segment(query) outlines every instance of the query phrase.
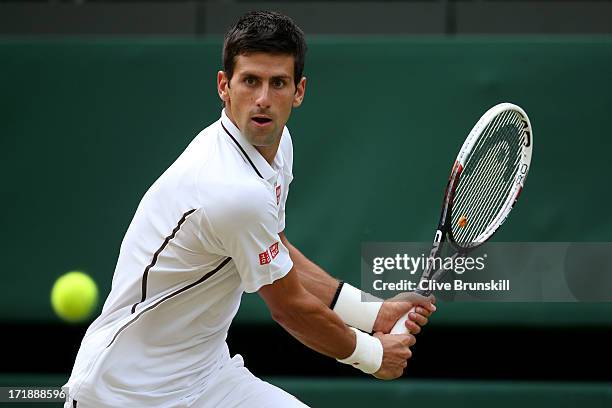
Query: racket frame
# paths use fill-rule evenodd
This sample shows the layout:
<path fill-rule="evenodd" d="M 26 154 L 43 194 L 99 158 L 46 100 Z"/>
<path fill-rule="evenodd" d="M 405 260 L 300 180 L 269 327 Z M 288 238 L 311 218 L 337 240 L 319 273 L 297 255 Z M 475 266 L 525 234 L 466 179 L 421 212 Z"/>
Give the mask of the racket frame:
<path fill-rule="evenodd" d="M 437 258 L 441 252 L 444 244 L 448 240 L 456 252 L 450 258 L 462 257 L 486 242 L 499 228 L 503 224 L 520 195 L 530 167 L 533 141 L 532 127 L 528 117 L 524 110 L 518 106 L 510 103 L 501 103 L 489 109 L 479 120 L 468 135 L 461 148 L 452 168 L 443 199 L 441 215 L 438 224 L 429 258 Z M 452 233 L 452 206 L 456 189 L 464 167 L 471 152 L 482 133 L 496 116 L 507 110 L 517 111 L 521 116 L 523 127 L 523 140 L 519 161 L 519 169 L 513 184 L 500 210 L 488 227 L 467 246 L 460 245 L 456 242 Z M 415 292 L 427 296 L 431 293 L 431 290 L 420 289 L 422 281 L 439 280 L 448 270 L 444 268 L 433 271 L 434 262 L 427 262 L 426 267 L 420 278 L 419 287 Z M 408 332 L 405 326 L 409 313 L 415 311 L 414 307 L 407 313 L 399 319 L 391 330 L 391 334 L 400 334 Z"/>
<path fill-rule="evenodd" d="M 523 109 L 511 103 L 501 103 L 489 109 L 478 121 L 468 135 L 461 148 L 452 168 L 444 195 L 441 214 L 438 224 L 429 258 L 437 258 L 441 252 L 445 241 L 449 242 L 456 252 L 451 258 L 462 257 L 483 244 L 494 234 L 505 221 L 521 193 L 530 165 L 533 144 L 531 122 Z M 523 142 L 519 160 L 519 169 L 513 184 L 499 212 L 486 229 L 467 246 L 463 246 L 457 243 L 454 238 L 451 225 L 452 215 L 452 208 L 455 192 L 463 170 L 469 156 L 482 133 L 495 117 L 508 110 L 515 111 L 520 114 L 523 125 Z M 443 268 L 433 272 L 433 263 L 428 263 L 427 267 L 423 272 L 420 280 L 432 280 L 441 278 L 448 271 Z M 425 296 L 430 294 L 431 290 L 416 290 Z"/>

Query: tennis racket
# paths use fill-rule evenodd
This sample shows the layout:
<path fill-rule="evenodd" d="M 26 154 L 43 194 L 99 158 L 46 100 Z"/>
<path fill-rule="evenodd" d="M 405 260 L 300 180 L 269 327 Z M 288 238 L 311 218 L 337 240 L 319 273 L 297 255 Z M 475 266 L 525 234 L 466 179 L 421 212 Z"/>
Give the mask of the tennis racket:
<path fill-rule="evenodd" d="M 533 137 L 530 121 L 523 109 L 510 103 L 501 103 L 491 108 L 481 117 L 467 137 L 454 163 L 444 195 L 441 214 L 429 257 L 436 259 L 441 252 L 444 243 L 448 241 L 455 251 L 451 258 L 461 257 L 483 244 L 495 233 L 504 222 L 521 194 L 530 165 L 532 153 Z M 433 280 L 438 281 L 450 270 L 444 268 L 434 269 L 435 262 L 428 262 L 419 280 L 424 281 Z M 392 334 L 408 333 L 405 323 L 409 314 L 404 314 L 391 329 Z M 427 297 L 432 290 L 416 290 Z"/>

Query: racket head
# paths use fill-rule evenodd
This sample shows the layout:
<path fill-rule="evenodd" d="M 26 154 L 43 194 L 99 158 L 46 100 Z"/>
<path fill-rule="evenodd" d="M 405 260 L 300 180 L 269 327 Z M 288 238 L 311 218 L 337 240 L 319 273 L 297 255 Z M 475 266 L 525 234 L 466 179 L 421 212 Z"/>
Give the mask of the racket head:
<path fill-rule="evenodd" d="M 533 143 L 533 134 L 530 121 L 524 110 L 518 106 L 510 103 L 501 103 L 488 110 L 479 120 L 469 134 L 461 148 L 453 167 L 447 188 L 441 222 L 441 227 L 447 232 L 448 240 L 459 253 L 465 253 L 486 242 L 498 229 L 506 219 L 521 193 L 530 167 Z"/>

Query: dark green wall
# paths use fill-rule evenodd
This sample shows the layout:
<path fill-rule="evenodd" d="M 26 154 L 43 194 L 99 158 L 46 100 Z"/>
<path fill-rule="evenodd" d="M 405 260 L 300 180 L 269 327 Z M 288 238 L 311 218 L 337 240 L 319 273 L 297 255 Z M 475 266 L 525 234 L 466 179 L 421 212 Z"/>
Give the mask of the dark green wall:
<path fill-rule="evenodd" d="M 319 408 L 345 406 L 349 404 L 355 408 L 378 406 L 384 401 L 384 406 L 415 406 L 442 407 L 455 406 L 513 408 L 519 405 L 542 408 L 573 408 L 579 406 L 587 406 L 593 408 L 609 407 L 612 397 L 612 385 L 603 383 L 555 382 L 463 381 L 428 381 L 412 379 L 389 381 L 384 382 L 365 379 L 348 379 L 328 378 L 312 379 L 304 378 L 266 377 L 264 380 L 284 389 L 310 406 Z M 32 374 L 0 374 L 0 386 L 13 386 L 17 384 L 21 386 L 62 387 L 68 376 Z M 2 407 L 31 408 L 41 408 L 41 403 L 21 403 L 3 404 Z"/>
<path fill-rule="evenodd" d="M 608 212 L 611 195 L 608 187 L 610 136 L 608 118 L 612 110 L 612 39 L 515 37 L 490 39 L 311 38 L 306 70 L 308 80 L 306 100 L 290 120 L 295 149 L 294 180 L 289 197 L 287 235 L 297 246 L 332 273 L 357 284 L 361 241 L 430 241 L 449 167 L 469 129 L 487 108 L 503 100 L 520 104 L 530 115 L 534 130 L 534 160 L 522 199 L 496 241 L 611 241 L 612 219 Z M 49 306 L 49 290 L 56 277 L 70 269 L 82 269 L 94 275 L 104 295 L 108 292 L 120 242 L 142 194 L 202 128 L 219 117 L 220 105 L 215 88 L 216 71 L 220 68 L 221 39 L 201 40 L 6 40 L 0 41 L 0 144 L 2 184 L 1 238 L 2 258 L 0 320 L 55 320 Z M 610 323 L 610 305 L 499 305 L 502 314 L 482 313 L 482 305 L 447 305 L 437 316 L 439 323 L 498 322 L 521 323 L 524 310 L 530 311 L 529 324 Z M 256 294 L 244 298 L 251 307 L 239 319 L 268 319 Z"/>

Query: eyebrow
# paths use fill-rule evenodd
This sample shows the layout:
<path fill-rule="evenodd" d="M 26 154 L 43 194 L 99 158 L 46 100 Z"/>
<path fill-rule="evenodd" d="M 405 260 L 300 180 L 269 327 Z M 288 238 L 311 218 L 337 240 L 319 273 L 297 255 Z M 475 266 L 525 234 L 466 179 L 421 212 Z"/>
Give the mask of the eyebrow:
<path fill-rule="evenodd" d="M 277 74 L 279 75 L 274 75 L 269 78 L 274 79 L 278 79 L 291 80 L 292 77 L 289 75 L 281 74 Z M 257 74 L 250 72 L 247 71 L 247 72 L 240 73 L 240 76 L 242 77 L 253 76 L 251 77 L 261 78 L 261 76 Z"/>

